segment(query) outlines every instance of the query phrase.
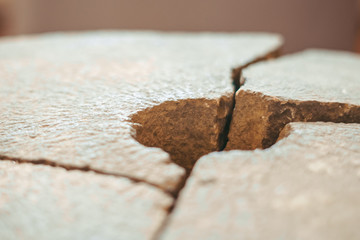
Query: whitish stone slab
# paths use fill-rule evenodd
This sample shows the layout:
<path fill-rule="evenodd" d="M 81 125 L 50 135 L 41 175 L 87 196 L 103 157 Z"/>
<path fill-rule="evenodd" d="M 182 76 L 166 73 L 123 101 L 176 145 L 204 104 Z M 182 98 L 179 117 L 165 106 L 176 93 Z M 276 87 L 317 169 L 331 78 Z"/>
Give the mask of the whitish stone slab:
<path fill-rule="evenodd" d="M 290 123 L 282 132 L 281 137 L 286 137 L 267 150 L 237 151 L 214 153 L 201 158 L 197 163 L 182 192 L 161 239 L 307 239 L 358 239 L 360 235 L 359 223 L 360 211 L 360 124 L 310 123 Z"/>
<path fill-rule="evenodd" d="M 173 198 L 156 188 L 143 183 L 133 183 L 129 179 L 97 174 L 91 172 L 67 171 L 61 168 L 29 164 L 19 164 L 8 161 L 0 161 L 0 239 L 9 240 L 14 239 L 85 239 L 151 239 L 167 215 L 167 210 L 171 206 Z"/>

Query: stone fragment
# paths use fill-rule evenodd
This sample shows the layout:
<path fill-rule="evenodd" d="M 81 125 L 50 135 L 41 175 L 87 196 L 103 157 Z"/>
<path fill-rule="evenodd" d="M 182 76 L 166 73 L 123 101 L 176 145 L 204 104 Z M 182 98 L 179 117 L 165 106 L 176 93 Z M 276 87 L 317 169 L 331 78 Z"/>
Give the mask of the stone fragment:
<path fill-rule="evenodd" d="M 275 143 L 282 128 L 289 122 L 313 122 L 317 121 L 334 122 L 360 123 L 360 55 L 342 52 L 319 50 L 309 50 L 303 52 L 283 57 L 275 60 L 257 64 L 246 69 L 243 73 L 244 84 L 236 93 L 236 102 L 229 134 L 229 141 L 225 149 L 245 149 L 266 148 Z"/>
<path fill-rule="evenodd" d="M 13 239 L 85 239 L 151 239 L 166 217 L 169 208 L 173 202 L 173 198 L 159 189 L 144 183 L 135 183 L 126 178 L 102 175 L 91 172 L 73 171 L 68 171 L 62 168 L 30 164 L 20 164 L 9 161 L 0 161 L 0 239 L 8 240 Z"/>
<path fill-rule="evenodd" d="M 199 146 L 208 145 L 207 152 L 217 150 L 224 145 L 222 134 L 233 103 L 233 88 L 230 78 L 232 68 L 240 68 L 258 59 L 265 58 L 278 50 L 282 41 L 279 36 L 270 34 L 214 34 L 206 33 L 200 34 L 141 32 L 89 32 L 65 34 L 59 33 L 25 37 L 5 38 L 0 41 L 0 153 L 3 158 L 56 164 L 71 169 L 91 169 L 100 172 L 129 177 L 156 185 L 168 191 L 176 191 L 184 176 L 184 170 L 171 162 L 168 154 L 161 149 L 145 147 L 133 138 L 134 135 L 140 142 L 152 147 L 161 147 L 172 154 L 181 165 L 180 155 L 185 152 L 194 153 L 186 163 L 185 168 L 196 157 L 205 153 L 198 150 L 196 142 L 199 141 Z M 206 127 L 212 124 L 210 129 L 198 128 L 206 120 Z M 134 123 L 137 130 L 146 137 L 138 136 L 133 128 Z M 178 123 L 191 122 L 186 127 Z M 158 107 L 153 111 L 149 111 L 153 107 Z"/>
<path fill-rule="evenodd" d="M 196 164 L 191 175 L 182 191 L 163 233 L 160 238 L 164 240 L 175 239 L 324 239 L 358 239 L 360 235 L 359 223 L 360 215 L 360 124 L 312 123 L 290 123 L 284 129 L 280 135 L 281 140 L 271 147 L 265 150 L 245 151 L 234 151 L 214 153 L 202 157 Z"/>

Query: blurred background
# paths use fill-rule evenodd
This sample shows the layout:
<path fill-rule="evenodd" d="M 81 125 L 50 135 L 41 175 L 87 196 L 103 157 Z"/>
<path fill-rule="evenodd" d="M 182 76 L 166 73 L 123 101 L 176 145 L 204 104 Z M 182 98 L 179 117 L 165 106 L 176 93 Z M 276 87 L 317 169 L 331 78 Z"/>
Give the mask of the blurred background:
<path fill-rule="evenodd" d="M 265 31 L 282 33 L 286 40 L 284 52 L 292 52 L 311 47 L 316 47 L 354 51 L 360 52 L 360 0 L 184 0 L 180 1 L 170 0 L 0 0 L 0 36 L 39 33 L 53 31 L 67 31 L 105 29 L 149 29 L 169 31 L 224 31 L 228 32 L 241 31 Z"/>

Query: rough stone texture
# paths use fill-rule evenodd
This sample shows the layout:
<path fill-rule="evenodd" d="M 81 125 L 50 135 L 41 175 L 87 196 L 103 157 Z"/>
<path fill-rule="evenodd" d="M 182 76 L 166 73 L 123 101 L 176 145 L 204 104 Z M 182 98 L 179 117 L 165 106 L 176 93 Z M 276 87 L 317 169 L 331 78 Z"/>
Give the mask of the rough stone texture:
<path fill-rule="evenodd" d="M 88 168 L 103 172 L 125 176 L 155 184 L 169 191 L 174 191 L 184 175 L 184 170 L 171 162 L 168 154 L 160 149 L 145 147 L 132 138 L 131 116 L 141 111 L 165 102 L 173 102 L 188 99 L 207 99 L 203 103 L 204 115 L 217 123 L 207 141 L 214 146 L 224 125 L 224 119 L 231 108 L 233 91 L 230 78 L 231 68 L 240 67 L 277 50 L 281 44 L 280 36 L 268 34 L 169 34 L 145 32 L 90 32 L 78 34 L 52 34 L 4 39 L 0 41 L 0 154 L 6 158 L 21 159 L 32 161 L 43 159 L 70 168 Z M 192 127 L 184 136 L 183 141 L 188 141 Z M 141 117 L 149 119 L 156 117 L 152 114 Z M 163 125 L 172 124 L 164 118 Z"/>
<path fill-rule="evenodd" d="M 287 123 L 296 121 L 307 122 L 323 121 L 334 122 L 360 123 L 360 55 L 342 52 L 319 50 L 310 50 L 263 63 L 259 63 L 244 70 L 243 75 L 245 83 L 236 94 L 236 102 L 229 134 L 229 141 L 225 149 L 245 149 L 266 148 L 275 143 L 280 131 Z"/>
<path fill-rule="evenodd" d="M 196 164 L 191 175 L 179 197 L 178 201 L 161 239 L 310 239 L 359 239 L 360 233 L 359 225 L 360 213 L 360 124 L 310 123 L 290 123 L 282 132 L 280 137 L 286 137 L 267 150 L 243 151 L 235 151 L 215 153 L 202 157 Z"/>
<path fill-rule="evenodd" d="M 175 162 L 189 170 L 201 156 L 211 152 L 219 150 L 224 147 L 225 139 L 224 132 L 224 128 L 227 122 L 227 117 L 232 109 L 232 103 L 231 99 L 226 97 L 219 100 L 199 99 L 191 99 L 178 101 L 166 102 L 160 105 L 140 112 L 133 116 L 132 120 L 140 125 L 135 125 L 136 133 L 136 139 L 145 146 L 160 147 L 171 155 L 171 160 Z"/>
<path fill-rule="evenodd" d="M 70 171 L 60 168 L 40 165 L 26 164 L 20 164 L 9 161 L 0 161 L 0 239 L 6 240 L 17 239 L 106 239 L 151 239 L 167 215 L 167 211 L 173 202 L 173 198 L 156 188 L 143 183 L 134 183 L 128 179 L 110 176 L 99 175 L 92 172 Z"/>

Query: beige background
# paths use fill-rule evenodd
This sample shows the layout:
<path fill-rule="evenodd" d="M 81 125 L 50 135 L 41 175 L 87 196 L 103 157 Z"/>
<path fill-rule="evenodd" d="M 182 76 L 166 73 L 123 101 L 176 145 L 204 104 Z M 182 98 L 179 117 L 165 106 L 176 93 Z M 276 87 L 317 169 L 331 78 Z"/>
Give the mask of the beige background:
<path fill-rule="evenodd" d="M 180 1 L 170 0 L 0 0 L 0 8 L 2 8 L 2 15 L 0 15 L 0 29 L 3 25 L 3 34 L 22 34 L 64 30 L 117 29 L 147 29 L 193 31 L 263 31 L 278 32 L 284 35 L 286 39 L 285 52 L 291 52 L 310 47 L 318 47 L 349 50 L 360 49 L 360 43 L 355 42 L 359 25 L 359 1 L 355 0 L 184 0 Z"/>

